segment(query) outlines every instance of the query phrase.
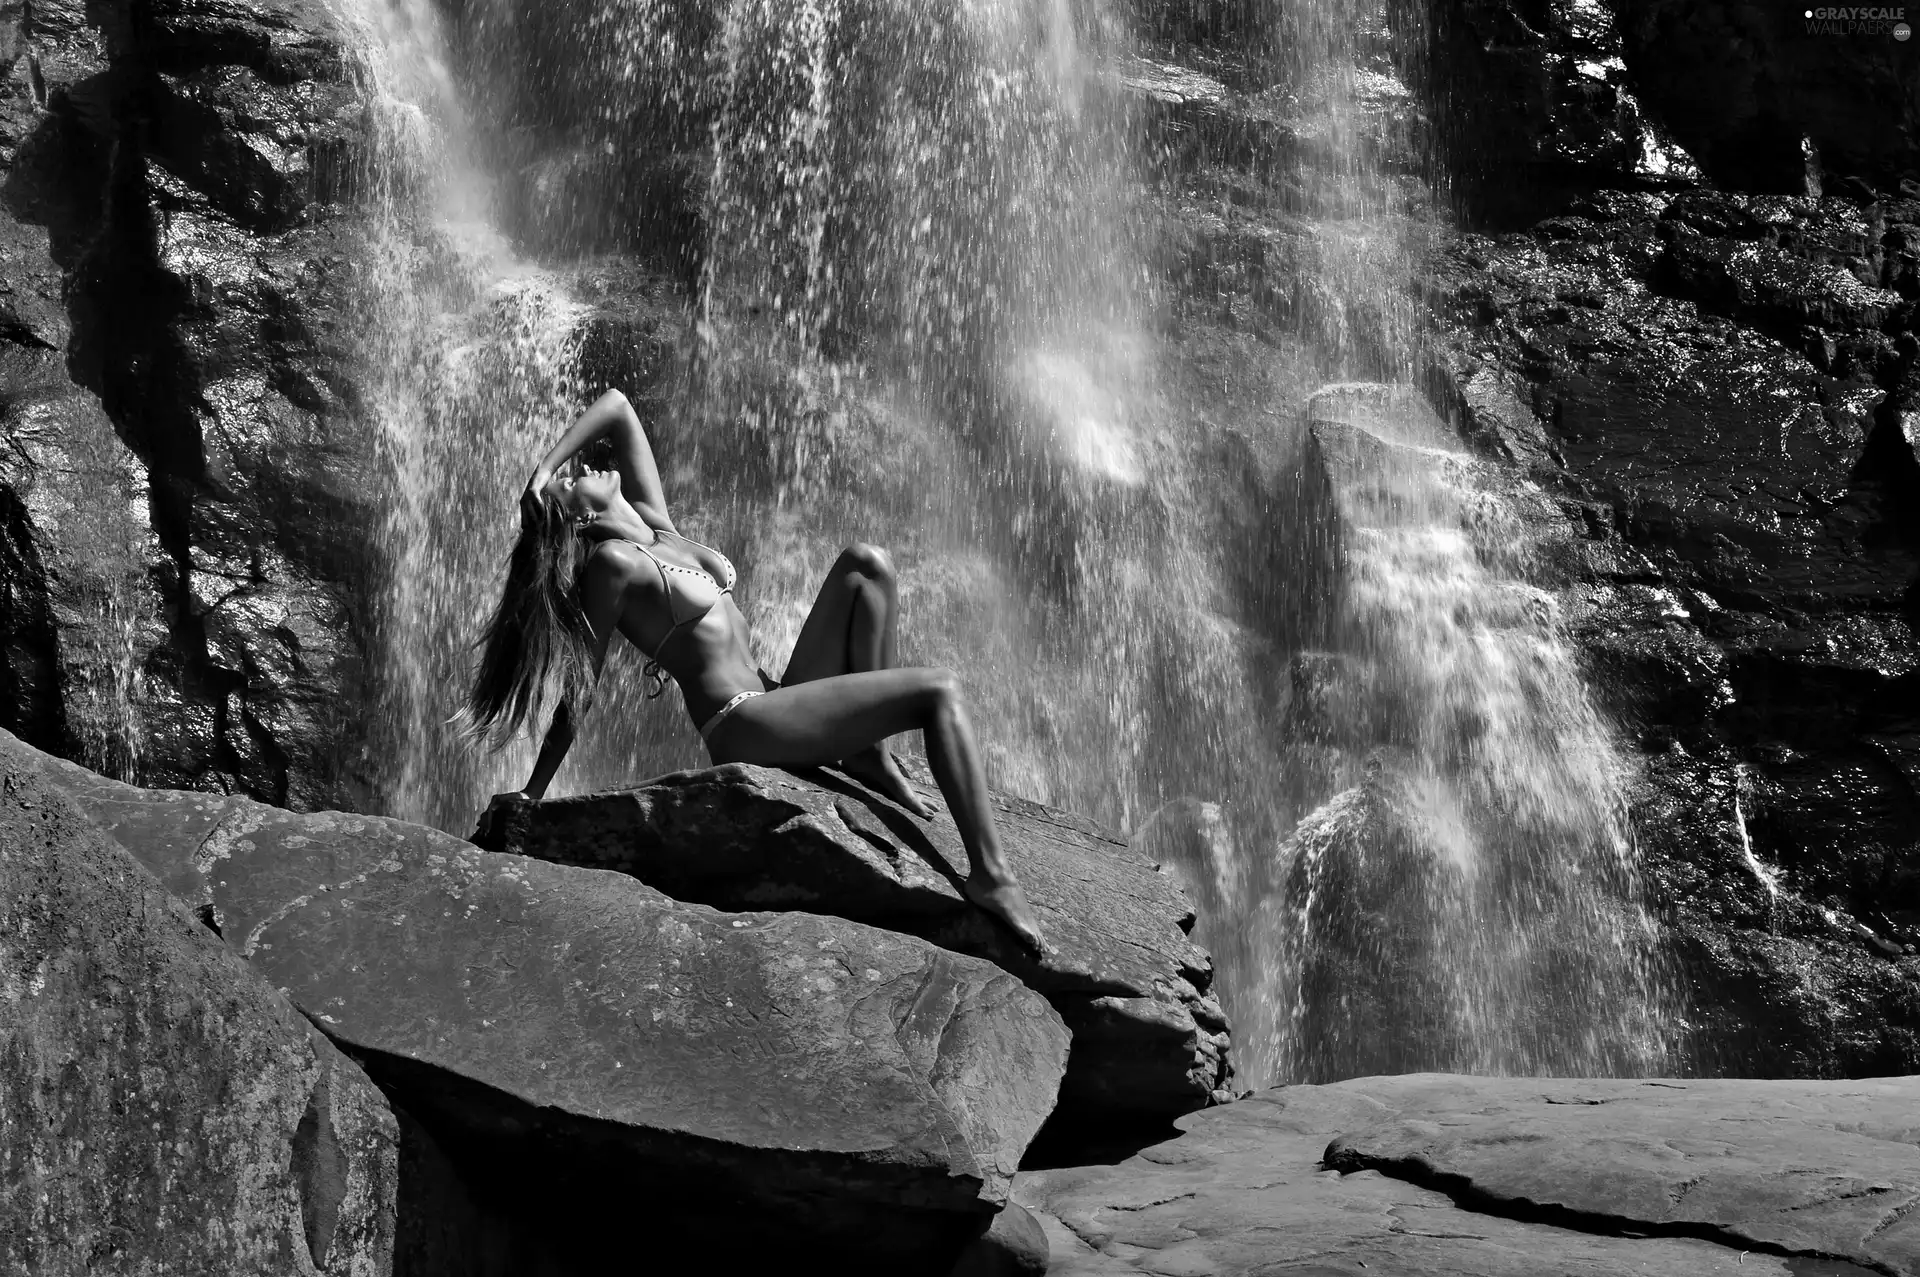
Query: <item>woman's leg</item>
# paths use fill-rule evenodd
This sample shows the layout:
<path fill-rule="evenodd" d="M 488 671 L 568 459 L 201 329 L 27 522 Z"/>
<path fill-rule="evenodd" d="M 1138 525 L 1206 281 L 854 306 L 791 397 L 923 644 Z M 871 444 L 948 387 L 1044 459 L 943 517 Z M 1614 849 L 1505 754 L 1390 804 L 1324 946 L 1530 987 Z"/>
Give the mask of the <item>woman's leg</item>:
<path fill-rule="evenodd" d="M 895 663 L 898 605 L 897 578 L 889 555 L 877 546 L 859 542 L 844 549 L 829 571 L 793 649 L 782 682 L 789 686 L 845 674 L 890 669 Z M 923 818 L 929 814 L 922 800 L 902 776 L 884 739 L 835 761 L 842 769 Z"/>
<path fill-rule="evenodd" d="M 971 860 L 965 894 L 982 908 L 1004 920 L 1032 949 L 1049 952 L 1028 900 L 1006 864 L 991 811 L 985 777 L 955 674 L 945 669 L 912 668 L 853 673 L 785 686 L 743 702 L 714 732 L 708 743 L 714 761 L 778 765 L 817 765 L 854 755 L 893 734 L 918 728 L 925 732 L 929 763 Z"/>

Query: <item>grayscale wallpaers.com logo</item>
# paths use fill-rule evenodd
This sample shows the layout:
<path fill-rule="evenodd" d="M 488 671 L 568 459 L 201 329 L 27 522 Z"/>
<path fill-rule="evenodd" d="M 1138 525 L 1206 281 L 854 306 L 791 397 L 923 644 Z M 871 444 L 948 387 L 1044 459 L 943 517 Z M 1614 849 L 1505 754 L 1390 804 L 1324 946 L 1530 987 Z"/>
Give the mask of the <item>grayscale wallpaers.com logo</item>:
<path fill-rule="evenodd" d="M 1911 38 L 1912 32 L 1905 7 L 1867 6 L 1825 6 L 1805 9 L 1804 16 L 1808 33 L 1820 35 L 1881 36 L 1904 42 Z"/>

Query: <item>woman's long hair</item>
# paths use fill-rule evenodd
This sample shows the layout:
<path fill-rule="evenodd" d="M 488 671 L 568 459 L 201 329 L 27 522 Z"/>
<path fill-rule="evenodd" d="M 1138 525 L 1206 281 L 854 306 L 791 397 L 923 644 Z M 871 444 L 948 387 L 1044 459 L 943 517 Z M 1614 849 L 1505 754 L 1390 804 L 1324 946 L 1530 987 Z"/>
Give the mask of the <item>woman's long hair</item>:
<path fill-rule="evenodd" d="M 576 585 L 593 543 L 579 534 L 560 505 L 545 493 L 527 492 L 520 501 L 521 530 L 511 552 L 504 590 L 478 644 L 482 652 L 475 682 L 462 715 L 470 732 L 499 749 L 533 718 L 539 718 L 554 695 L 581 713 L 593 682 L 589 630 Z"/>

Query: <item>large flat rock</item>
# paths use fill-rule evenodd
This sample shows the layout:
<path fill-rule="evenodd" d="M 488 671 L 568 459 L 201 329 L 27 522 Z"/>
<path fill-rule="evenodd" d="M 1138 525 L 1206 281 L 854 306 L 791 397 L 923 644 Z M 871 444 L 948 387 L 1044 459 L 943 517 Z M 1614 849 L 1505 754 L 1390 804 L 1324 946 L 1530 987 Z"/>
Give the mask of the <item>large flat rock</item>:
<path fill-rule="evenodd" d="M 95 828 L 4 734 L 0 736 L 0 907 L 0 1272 L 45 1277 L 144 1277 L 148 1274 L 241 1273 L 293 1277 L 384 1277 L 394 1271 L 399 1137 L 395 1116 L 375 1086 L 258 974 L 196 921 L 134 858 Z"/>
<path fill-rule="evenodd" d="M 1500 1079 L 1425 1074 L 1281 1088 L 1178 1121 L 1186 1133 L 1115 1165 L 1023 1173 L 1013 1196 L 1039 1219 L 1051 1239 L 1053 1277 L 1150 1273 L 1187 1277 L 1537 1277 L 1544 1273 L 1613 1277 L 1654 1273 L 1707 1277 L 1855 1277 L 1920 1273 L 1907 1213 L 1920 1198 L 1920 1078 L 1854 1082 L 1781 1082 Z"/>
<path fill-rule="evenodd" d="M 1327 1148 L 1326 1163 L 1341 1170 L 1372 1169 L 1461 1192 L 1513 1211 L 1561 1210 L 1624 1228 L 1703 1232 L 1730 1245 L 1844 1259 L 1891 1273 L 1920 1273 L 1920 1147 L 1920 1078 L 1825 1082 L 1771 1081 L 1586 1081 L 1518 1086 L 1502 1080 L 1423 1077 L 1370 1080 L 1366 1092 L 1401 1109 L 1400 1116 L 1336 1138 Z"/>
<path fill-rule="evenodd" d="M 668 775 L 630 789 L 550 800 L 517 809 L 482 839 L 490 846 L 559 863 L 622 871 L 676 898 L 733 910 L 803 910 L 846 918 L 918 936 L 951 951 L 989 959 L 1047 997 L 1074 1032 L 1073 1048 L 1060 1098 L 1063 1109 L 1091 1119 L 1163 1119 L 1225 1099 L 1230 1075 L 1225 1017 L 1209 991 L 1211 958 L 1188 938 L 1193 909 L 1175 881 L 1112 835 L 1073 814 L 995 794 L 994 811 L 1009 858 L 1058 954 L 1038 963 L 998 924 L 965 900 L 960 889 L 968 864 L 958 833 L 936 791 L 920 788 L 936 816 L 926 822 L 839 776 L 729 765 Z"/>
<path fill-rule="evenodd" d="M 794 913 L 729 914 L 674 901 L 630 878 L 493 853 L 419 825 L 336 813 L 299 815 L 240 799 L 133 789 L 44 757 L 39 760 L 96 822 L 152 867 L 238 950 L 415 1111 L 463 1164 L 494 1178 L 497 1196 L 545 1201 L 558 1218 L 595 1202 L 593 1227 L 607 1229 L 609 1204 L 644 1195 L 671 1218 L 709 1207 L 778 1220 L 761 1235 L 804 1236 L 853 1254 L 923 1254 L 958 1240 L 1000 1202 L 1028 1141 L 1051 1111 L 1065 1060 L 1068 1033 L 1044 1001 L 993 965 L 846 920 Z M 13 766 L 29 752 L 0 736 Z"/>

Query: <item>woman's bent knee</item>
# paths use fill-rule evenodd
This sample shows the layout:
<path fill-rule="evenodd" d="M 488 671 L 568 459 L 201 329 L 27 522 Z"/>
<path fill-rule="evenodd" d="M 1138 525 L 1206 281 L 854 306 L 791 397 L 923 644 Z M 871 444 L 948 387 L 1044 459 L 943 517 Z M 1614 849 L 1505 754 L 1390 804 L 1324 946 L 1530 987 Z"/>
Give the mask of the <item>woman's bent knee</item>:
<path fill-rule="evenodd" d="M 847 546 L 840 557 L 846 568 L 876 580 L 891 580 L 896 573 L 890 556 L 884 548 L 868 543 L 860 542 Z"/>
<path fill-rule="evenodd" d="M 927 670 L 927 690 L 942 704 L 958 704 L 962 699 L 962 685 L 960 677 L 953 669 L 945 667 L 932 667 Z"/>

